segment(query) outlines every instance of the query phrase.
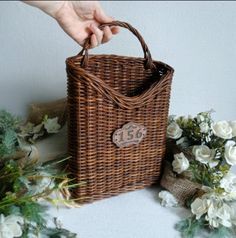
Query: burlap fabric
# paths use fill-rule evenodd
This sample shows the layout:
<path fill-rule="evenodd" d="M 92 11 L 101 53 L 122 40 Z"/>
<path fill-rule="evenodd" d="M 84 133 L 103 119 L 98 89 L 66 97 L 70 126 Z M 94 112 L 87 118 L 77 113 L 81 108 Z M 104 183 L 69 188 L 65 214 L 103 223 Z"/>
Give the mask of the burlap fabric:
<path fill-rule="evenodd" d="M 62 126 L 66 123 L 67 117 L 67 101 L 66 97 L 55 101 L 43 103 L 34 103 L 30 104 L 29 108 L 29 112 L 28 116 L 27 121 L 32 123 L 36 125 L 41 123 L 45 115 L 46 115 L 50 118 L 58 117 L 58 123 Z"/>
<path fill-rule="evenodd" d="M 172 167 L 170 163 L 165 161 L 165 165 L 162 177 L 160 182 L 161 186 L 173 194 L 181 205 L 186 205 L 186 201 L 191 198 L 193 198 L 196 194 L 201 192 L 201 185 L 193 182 L 188 179 L 183 177 L 179 177 L 172 171 Z"/>

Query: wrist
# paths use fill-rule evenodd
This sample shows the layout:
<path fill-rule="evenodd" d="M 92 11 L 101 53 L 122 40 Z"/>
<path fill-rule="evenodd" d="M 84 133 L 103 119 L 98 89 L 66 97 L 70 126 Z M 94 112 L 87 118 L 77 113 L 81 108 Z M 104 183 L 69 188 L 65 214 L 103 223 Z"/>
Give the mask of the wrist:
<path fill-rule="evenodd" d="M 22 1 L 27 4 L 38 8 L 43 11 L 47 14 L 54 18 L 56 18 L 57 13 L 63 5 L 67 4 L 68 1 Z"/>

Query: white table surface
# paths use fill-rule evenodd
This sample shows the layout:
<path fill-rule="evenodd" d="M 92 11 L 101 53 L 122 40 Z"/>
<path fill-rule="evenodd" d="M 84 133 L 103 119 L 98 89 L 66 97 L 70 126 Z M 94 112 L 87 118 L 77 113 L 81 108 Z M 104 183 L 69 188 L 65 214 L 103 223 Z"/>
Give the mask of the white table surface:
<path fill-rule="evenodd" d="M 66 228 L 78 234 L 78 238 L 180 238 L 179 232 L 174 229 L 175 223 L 189 216 L 190 212 L 186 209 L 180 207 L 176 208 L 166 208 L 161 206 L 157 196 L 160 189 L 157 185 L 152 187 L 123 194 L 117 196 L 81 206 L 80 208 L 68 208 L 62 207 L 58 209 L 54 207 L 50 207 L 49 214 L 58 218 L 62 223 L 64 228 Z M 66 128 L 63 128 L 61 132 L 42 141 L 37 144 L 42 160 L 48 160 L 49 157 L 66 151 Z"/>

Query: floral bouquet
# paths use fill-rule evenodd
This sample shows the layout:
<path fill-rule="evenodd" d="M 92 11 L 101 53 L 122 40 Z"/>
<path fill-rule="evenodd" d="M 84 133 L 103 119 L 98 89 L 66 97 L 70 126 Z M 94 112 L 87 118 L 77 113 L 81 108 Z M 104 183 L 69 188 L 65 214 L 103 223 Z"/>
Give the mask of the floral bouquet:
<path fill-rule="evenodd" d="M 236 237 L 236 175 L 230 171 L 231 167 L 236 164 L 236 121 L 224 121 L 214 122 L 211 116 L 212 111 L 199 113 L 196 117 L 180 117 L 170 116 L 167 131 L 168 144 L 167 149 L 167 157 L 163 175 L 161 180 L 161 184 L 167 191 L 160 191 L 159 196 L 162 200 L 162 205 L 167 206 L 177 206 L 177 204 L 184 205 L 191 209 L 191 216 L 177 224 L 176 227 L 181 233 L 183 237 L 194 237 L 202 232 L 203 229 L 208 231 L 207 237 L 217 237 L 221 238 L 232 237 Z"/>
<path fill-rule="evenodd" d="M 70 194 L 68 189 L 77 185 L 73 184 L 69 185 L 70 180 L 65 171 L 58 169 L 58 165 L 67 159 L 65 157 L 41 164 L 38 160 L 38 154 L 37 149 L 31 142 L 42 136 L 46 133 L 50 134 L 59 132 L 60 126 L 57 122 L 57 118 L 49 118 L 45 116 L 41 123 L 36 125 L 32 123 L 23 124 L 21 120 L 7 112 L 0 110 L 0 238 L 12 238 L 16 237 L 29 238 L 57 238 L 62 237 L 73 238 L 77 235 L 65 229 L 63 229 L 56 218 L 52 219 L 52 225 L 48 226 L 47 202 L 56 205 L 63 204 L 68 206 L 75 205 L 74 201 L 70 199 Z"/>

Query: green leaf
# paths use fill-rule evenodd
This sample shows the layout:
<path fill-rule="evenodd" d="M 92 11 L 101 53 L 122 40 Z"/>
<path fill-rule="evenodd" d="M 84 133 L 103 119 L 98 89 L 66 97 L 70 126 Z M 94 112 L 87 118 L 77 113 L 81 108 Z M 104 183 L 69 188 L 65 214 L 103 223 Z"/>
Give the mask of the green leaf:
<path fill-rule="evenodd" d="M 209 238 L 235 238 L 235 234 L 236 235 L 233 231 L 232 229 L 222 226 L 218 228 L 211 231 L 209 235 Z"/>
<path fill-rule="evenodd" d="M 2 131 L 6 131 L 7 129 L 11 129 L 15 130 L 17 129 L 20 122 L 21 121 L 20 118 L 15 116 L 4 110 L 0 110 L 0 134 Z"/>
<path fill-rule="evenodd" d="M 40 227 L 42 227 L 46 225 L 46 213 L 47 207 L 40 204 L 36 202 L 25 202 L 25 204 L 21 205 L 21 212 L 24 217 L 25 218 L 30 221 L 33 222 L 34 222 Z"/>
<path fill-rule="evenodd" d="M 65 229 L 61 228 L 60 229 L 58 228 L 46 228 L 41 231 L 41 232 L 43 235 L 47 235 L 50 238 L 59 238 L 63 237 L 70 238 L 76 238 L 77 236 L 77 234 L 71 232 Z"/>
<path fill-rule="evenodd" d="M 17 146 L 16 144 L 17 140 L 17 136 L 16 132 L 11 129 L 9 129 L 5 131 L 5 133 L 2 138 L 2 142 L 0 143 L 2 143 L 1 147 L 2 145 L 2 150 L 0 156 L 8 155 L 13 153 L 14 152 L 15 152 Z"/>
<path fill-rule="evenodd" d="M 15 150 L 17 146 L 17 132 L 19 128 L 19 124 L 20 120 L 18 118 L 3 110 L 0 110 L 0 157 L 1 157 L 12 154 Z"/>
<path fill-rule="evenodd" d="M 4 215 L 6 216 L 10 215 L 14 215 L 21 216 L 20 208 L 17 206 L 14 205 L 10 206 L 4 209 Z"/>
<path fill-rule="evenodd" d="M 204 228 L 204 223 L 203 219 L 198 219 L 200 220 L 195 219 L 195 217 L 191 217 L 184 220 L 183 220 L 176 224 L 175 229 L 179 231 L 181 233 L 181 237 L 184 238 L 192 238 L 194 237 L 201 232 L 202 228 Z"/>

